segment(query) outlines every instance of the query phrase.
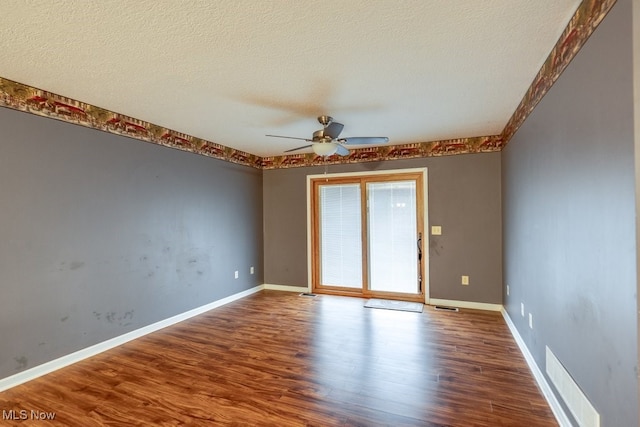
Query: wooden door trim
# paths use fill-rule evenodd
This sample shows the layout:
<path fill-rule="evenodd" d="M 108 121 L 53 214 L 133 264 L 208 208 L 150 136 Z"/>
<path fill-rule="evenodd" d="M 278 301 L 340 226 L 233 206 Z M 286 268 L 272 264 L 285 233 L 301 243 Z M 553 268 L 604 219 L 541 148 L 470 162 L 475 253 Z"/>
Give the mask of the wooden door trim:
<path fill-rule="evenodd" d="M 427 168 L 421 168 L 413 169 L 315 175 L 307 175 L 308 220 L 309 288 L 312 292 L 328 294 L 364 297 L 383 297 L 389 299 L 398 299 L 422 302 L 428 302 L 428 274 L 425 269 L 428 258 L 428 252 L 424 248 L 424 243 L 428 237 L 426 233 L 427 225 L 425 220 L 427 217 L 426 190 Z M 416 210 L 417 232 L 422 234 L 422 258 L 418 268 L 418 273 L 422 280 L 417 294 L 409 294 L 377 291 L 373 292 L 368 290 L 368 257 L 366 217 L 366 182 L 389 182 L 413 180 L 416 184 Z M 320 185 L 329 183 L 333 185 L 346 184 L 360 184 L 362 218 L 361 223 L 362 229 L 363 283 L 361 288 L 329 287 L 320 285 L 319 218 L 318 204 L 319 190 Z"/>

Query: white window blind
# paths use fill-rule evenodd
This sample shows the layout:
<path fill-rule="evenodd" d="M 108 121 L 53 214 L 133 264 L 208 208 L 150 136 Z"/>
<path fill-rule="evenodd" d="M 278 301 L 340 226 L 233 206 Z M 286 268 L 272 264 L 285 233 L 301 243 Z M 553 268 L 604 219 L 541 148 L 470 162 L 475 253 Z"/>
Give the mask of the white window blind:
<path fill-rule="evenodd" d="M 362 253 L 360 184 L 341 184 L 320 186 L 320 243 L 321 273 L 320 281 L 321 285 L 355 288 L 362 288 Z"/>

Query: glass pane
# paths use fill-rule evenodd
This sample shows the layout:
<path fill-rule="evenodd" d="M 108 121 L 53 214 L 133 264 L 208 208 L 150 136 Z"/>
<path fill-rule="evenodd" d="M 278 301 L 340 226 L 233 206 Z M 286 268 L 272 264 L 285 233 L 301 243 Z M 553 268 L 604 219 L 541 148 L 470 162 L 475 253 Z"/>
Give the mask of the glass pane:
<path fill-rule="evenodd" d="M 380 291 L 410 293 L 419 293 L 418 286 L 418 260 L 417 237 L 416 200 L 416 181 L 397 181 L 399 182 L 367 183 L 369 229 L 368 230 L 369 254 L 369 289 L 373 291 Z"/>
<path fill-rule="evenodd" d="M 320 284 L 326 286 L 335 286 L 355 288 L 362 288 L 362 247 L 361 224 L 361 201 L 359 184 L 344 184 L 342 185 L 326 185 L 320 186 L 320 258 L 321 262 L 320 279 Z"/>

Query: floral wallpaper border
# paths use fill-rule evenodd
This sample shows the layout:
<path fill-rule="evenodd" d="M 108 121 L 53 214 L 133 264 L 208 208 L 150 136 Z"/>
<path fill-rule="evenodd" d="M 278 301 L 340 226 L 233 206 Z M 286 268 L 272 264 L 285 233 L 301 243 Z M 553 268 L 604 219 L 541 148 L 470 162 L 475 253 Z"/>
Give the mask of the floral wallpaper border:
<path fill-rule="evenodd" d="M 0 105 L 5 107 L 107 132 L 177 149 L 244 165 L 261 168 L 262 159 L 258 156 L 231 148 L 131 117 L 88 104 L 50 92 L 0 77 Z"/>
<path fill-rule="evenodd" d="M 0 77 L 0 106 L 99 130 L 259 169 L 272 169 L 414 158 L 501 151 L 538 103 L 551 87 L 617 0 L 583 0 L 501 134 L 497 135 L 355 149 L 346 157 L 334 155 L 326 158 L 312 153 L 262 157 L 179 132 L 147 122 Z"/>
<path fill-rule="evenodd" d="M 456 139 L 441 141 L 426 142 L 398 145 L 392 145 L 350 150 L 350 154 L 344 157 L 336 155 L 325 157 L 317 155 L 313 153 L 288 155 L 262 158 L 262 169 L 279 169 L 306 166 L 315 166 L 333 164 L 344 164 L 377 161 L 441 156 L 474 153 L 501 151 L 503 144 L 501 136 L 490 136 Z"/>
<path fill-rule="evenodd" d="M 506 145 L 542 98 L 546 94 L 609 11 L 617 0 L 583 0 L 573 16 L 533 81 L 522 100 L 500 135 Z"/>

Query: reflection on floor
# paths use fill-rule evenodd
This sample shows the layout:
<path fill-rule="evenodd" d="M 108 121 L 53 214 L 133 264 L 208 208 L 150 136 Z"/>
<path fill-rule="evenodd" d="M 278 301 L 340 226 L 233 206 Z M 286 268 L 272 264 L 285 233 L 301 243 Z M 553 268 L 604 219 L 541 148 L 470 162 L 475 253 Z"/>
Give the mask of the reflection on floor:
<path fill-rule="evenodd" d="M 502 317 L 498 313 L 464 310 L 459 312 L 437 311 L 427 305 L 423 313 L 366 309 L 362 299 L 324 295 L 307 298 L 288 292 L 264 291 L 165 329 L 0 394 L 0 409 L 54 412 L 57 425 L 266 425 L 289 426 L 303 425 L 414 426 L 553 426 L 557 425 Z"/>

